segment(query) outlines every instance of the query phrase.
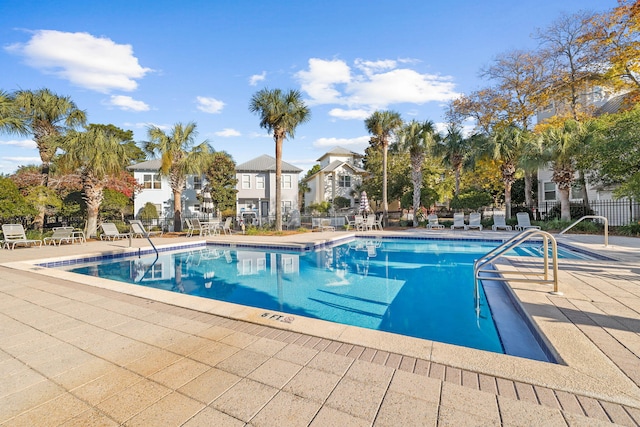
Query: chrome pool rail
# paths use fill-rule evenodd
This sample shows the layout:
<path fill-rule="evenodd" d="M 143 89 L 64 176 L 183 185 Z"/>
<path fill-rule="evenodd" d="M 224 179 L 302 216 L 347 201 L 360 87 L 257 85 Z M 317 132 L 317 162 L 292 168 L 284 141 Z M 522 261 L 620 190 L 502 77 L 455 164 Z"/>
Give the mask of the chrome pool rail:
<path fill-rule="evenodd" d="M 480 258 L 474 261 L 474 294 L 476 305 L 476 311 L 479 311 L 479 279 L 485 280 L 521 282 L 527 282 L 549 284 L 553 284 L 553 290 L 551 293 L 555 295 L 562 295 L 558 288 L 558 267 L 557 244 L 556 240 L 550 233 L 536 229 L 526 229 L 500 245 Z M 543 272 L 533 272 L 486 269 L 482 269 L 483 266 L 490 264 L 506 252 L 518 246 L 529 239 L 534 236 L 542 236 L 543 240 L 542 248 L 544 261 L 544 268 Z M 553 277 L 549 279 L 549 242 L 551 242 L 551 248 Z M 512 274 L 524 276 L 544 276 L 541 278 L 511 278 L 505 277 L 505 274 Z M 481 277 L 481 273 L 491 273 L 493 277 L 485 275 Z"/>
<path fill-rule="evenodd" d="M 607 247 L 608 245 L 608 220 L 606 217 L 597 215 L 586 215 L 577 220 L 569 226 L 558 233 L 559 236 L 563 234 L 585 219 L 604 219 L 604 246 Z"/>

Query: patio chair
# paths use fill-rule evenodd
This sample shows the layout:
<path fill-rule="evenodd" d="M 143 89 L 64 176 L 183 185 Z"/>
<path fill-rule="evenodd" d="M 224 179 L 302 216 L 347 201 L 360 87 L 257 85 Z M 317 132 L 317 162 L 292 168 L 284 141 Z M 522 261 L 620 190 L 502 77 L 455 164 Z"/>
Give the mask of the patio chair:
<path fill-rule="evenodd" d="M 529 214 L 526 212 L 518 212 L 516 216 L 517 217 L 517 221 L 518 223 L 515 228 L 519 231 L 524 231 L 524 230 L 533 228 L 534 229 L 540 229 L 540 227 L 539 226 L 535 226 L 531 224 Z"/>
<path fill-rule="evenodd" d="M 325 219 L 321 219 L 320 222 L 320 227 L 321 231 L 335 231 L 335 227 L 331 225 L 331 220 L 327 218 Z"/>
<path fill-rule="evenodd" d="M 232 231 L 231 228 L 232 219 L 231 217 L 227 217 L 222 227 L 222 229 L 225 235 L 230 235 Z"/>
<path fill-rule="evenodd" d="M 35 245 L 42 246 L 42 240 L 32 239 L 27 239 L 24 228 L 21 224 L 2 224 L 3 236 L 3 248 L 14 250 L 16 245 L 26 245 L 24 246 Z"/>
<path fill-rule="evenodd" d="M 349 220 L 349 217 L 345 215 L 345 228 L 347 231 L 351 228 L 355 228 L 355 219 L 353 220 Z"/>
<path fill-rule="evenodd" d="M 369 214 L 371 215 L 368 215 L 365 221 L 364 228 L 364 230 L 369 231 L 374 230 L 376 227 L 376 219 L 375 215 Z"/>
<path fill-rule="evenodd" d="M 383 231 L 383 218 L 384 214 L 382 212 L 381 214 L 376 216 L 375 225 L 378 230 Z"/>
<path fill-rule="evenodd" d="M 469 223 L 466 227 L 466 230 L 475 229 L 479 229 L 477 230 L 482 231 L 483 227 L 481 223 L 481 214 L 477 212 L 471 212 L 469 216 Z"/>
<path fill-rule="evenodd" d="M 143 225 L 142 221 L 138 220 L 128 220 L 131 226 L 132 232 L 132 237 L 148 237 L 160 235 L 160 237 L 163 233 L 162 230 L 158 231 L 147 231 Z"/>
<path fill-rule="evenodd" d="M 187 237 L 192 237 L 196 231 L 199 236 L 203 236 L 209 233 L 209 228 L 201 223 L 199 219 L 195 218 L 190 220 L 189 219 L 185 219 L 188 228 L 187 233 Z"/>
<path fill-rule="evenodd" d="M 364 216 L 362 215 L 355 215 L 354 218 L 354 227 L 357 231 L 361 231 L 365 229 L 365 223 Z"/>
<path fill-rule="evenodd" d="M 507 231 L 511 231 L 512 227 L 511 226 L 506 224 L 506 220 L 505 215 L 499 214 L 494 214 L 493 219 L 494 223 L 492 226 L 492 230 L 495 231 L 502 229 L 506 230 Z"/>
<path fill-rule="evenodd" d="M 52 236 L 46 237 L 43 240 L 44 245 L 51 244 L 60 246 L 63 241 L 69 243 L 73 243 L 77 237 L 74 234 L 74 227 L 56 227 L 58 228 L 53 228 L 53 232 Z"/>
<path fill-rule="evenodd" d="M 451 230 L 460 229 L 466 230 L 467 229 L 467 225 L 465 224 L 464 217 L 464 213 L 454 213 L 454 222 L 452 226 L 451 224 Z"/>
<path fill-rule="evenodd" d="M 435 214 L 431 214 L 427 216 L 427 227 L 425 227 L 429 230 L 441 230 L 445 228 L 445 226 L 441 224 L 439 224 L 439 219 L 437 215 Z"/>
<path fill-rule="evenodd" d="M 129 233 L 120 233 L 115 224 L 110 222 L 103 223 L 99 226 L 102 228 L 103 232 L 100 236 L 100 240 L 114 240 L 128 238 L 132 235 Z"/>

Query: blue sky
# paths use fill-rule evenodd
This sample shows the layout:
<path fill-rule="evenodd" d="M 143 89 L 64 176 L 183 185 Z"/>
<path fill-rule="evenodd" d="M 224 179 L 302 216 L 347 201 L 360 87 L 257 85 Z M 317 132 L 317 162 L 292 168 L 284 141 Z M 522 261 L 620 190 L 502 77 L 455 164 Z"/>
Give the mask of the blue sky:
<path fill-rule="evenodd" d="M 337 145 L 362 153 L 369 140 L 363 120 L 376 109 L 398 110 L 404 119 L 443 121 L 443 107 L 454 97 L 487 85 L 477 74 L 498 54 L 514 49 L 536 48 L 537 42 L 530 36 L 539 28 L 544 28 L 564 12 L 573 13 L 579 10 L 604 11 L 616 7 L 616 0 L 446 0 L 337 0 L 213 0 L 205 1 L 135 0 L 83 1 L 67 0 L 0 0 L 0 90 L 49 88 L 60 95 L 68 96 L 87 113 L 90 123 L 111 124 L 134 131 L 135 141 L 144 141 L 149 124 L 169 129 L 176 123 L 197 122 L 198 142 L 207 139 L 215 150 L 229 152 L 238 164 L 264 154 L 274 155 L 274 141 L 259 125 L 258 117 L 247 110 L 252 95 L 263 88 L 298 89 L 311 109 L 311 121 L 298 127 L 294 139 L 285 141 L 283 160 L 308 170 L 324 152 Z M 0 173 L 12 173 L 21 164 L 40 164 L 35 144 L 27 138 L 0 133 Z"/>

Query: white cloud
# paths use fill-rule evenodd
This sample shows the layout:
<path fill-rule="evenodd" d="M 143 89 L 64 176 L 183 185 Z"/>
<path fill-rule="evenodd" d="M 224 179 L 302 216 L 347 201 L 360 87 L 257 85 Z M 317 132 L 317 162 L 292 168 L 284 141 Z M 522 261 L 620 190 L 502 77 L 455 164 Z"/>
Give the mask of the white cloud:
<path fill-rule="evenodd" d="M 309 59 L 309 71 L 299 71 L 295 76 L 300 80 L 302 88 L 311 98 L 310 104 L 345 103 L 341 100 L 342 94 L 335 86 L 339 84 L 348 84 L 352 79 L 349 67 L 344 61 L 338 60 L 332 60 L 328 61 L 315 58 Z"/>
<path fill-rule="evenodd" d="M 197 105 L 198 110 L 208 113 L 216 114 L 221 112 L 225 104 L 225 103 L 221 101 L 214 98 L 197 96 L 197 100 L 198 106 Z"/>
<path fill-rule="evenodd" d="M 24 57 L 26 64 L 43 72 L 55 75 L 81 87 L 105 93 L 114 90 L 132 91 L 137 88 L 137 80 L 143 77 L 152 69 L 141 67 L 137 59 L 133 54 L 132 46 L 127 44 L 118 44 L 106 37 L 96 37 L 88 33 L 73 33 L 50 30 L 37 30 L 27 43 L 17 43 L 4 48 L 9 52 Z"/>
<path fill-rule="evenodd" d="M 174 126 L 170 125 L 166 125 L 158 124 L 151 122 L 139 122 L 135 123 L 125 122 L 123 125 L 127 127 L 141 129 L 146 129 L 153 126 L 165 131 L 170 129 Z"/>
<path fill-rule="evenodd" d="M 350 138 L 320 138 L 313 142 L 313 146 L 317 148 L 329 148 L 338 146 L 350 149 L 357 152 L 362 152 L 369 145 L 370 137 L 368 136 L 360 136 L 362 137 Z"/>
<path fill-rule="evenodd" d="M 28 140 L 24 139 L 26 140 L 18 140 L 0 141 L 0 145 L 3 145 L 15 147 L 27 149 L 37 149 L 37 146 L 34 140 Z"/>
<path fill-rule="evenodd" d="M 234 129 L 228 128 L 226 128 L 221 131 L 215 132 L 214 135 L 222 137 L 234 137 L 241 136 L 240 132 Z"/>
<path fill-rule="evenodd" d="M 335 108 L 329 111 L 329 115 L 336 118 L 349 120 L 353 119 L 360 120 L 364 120 L 371 115 L 371 111 L 359 109 L 347 110 L 340 108 Z"/>
<path fill-rule="evenodd" d="M 260 74 L 252 75 L 249 79 L 249 84 L 252 86 L 256 86 L 258 82 L 263 81 L 266 79 L 266 71 L 264 71 Z"/>
<path fill-rule="evenodd" d="M 408 67 L 417 61 L 409 59 L 369 61 L 357 58 L 352 68 L 343 60 L 325 60 L 317 58 L 310 58 L 308 70 L 299 71 L 295 76 L 300 82 L 302 90 L 310 97 L 309 105 L 331 104 L 346 105 L 348 109 L 336 108 L 330 111 L 331 116 L 344 119 L 363 119 L 363 113 L 385 108 L 393 104 L 411 103 L 420 105 L 430 102 L 446 102 L 459 96 L 451 77 L 422 73 Z"/>
<path fill-rule="evenodd" d="M 138 101 L 133 99 L 132 97 L 119 95 L 115 95 L 110 97 L 109 105 L 112 105 L 126 111 L 147 111 L 150 109 L 149 105 L 142 101 Z"/>

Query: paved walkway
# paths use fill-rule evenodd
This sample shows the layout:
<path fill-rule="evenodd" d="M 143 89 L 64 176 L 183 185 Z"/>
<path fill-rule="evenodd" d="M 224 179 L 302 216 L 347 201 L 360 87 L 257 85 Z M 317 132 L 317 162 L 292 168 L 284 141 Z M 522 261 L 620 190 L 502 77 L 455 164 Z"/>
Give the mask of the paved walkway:
<path fill-rule="evenodd" d="M 601 236 L 570 236 L 566 240 L 619 260 L 562 262 L 560 275 L 563 297 L 553 296 L 533 285 L 511 284 L 513 290 L 566 364 L 555 365 L 372 331 L 301 318 L 289 325 L 263 319 L 258 310 L 91 278 L 75 279 L 68 273 L 35 267 L 24 261 L 61 256 L 129 251 L 128 242 L 91 242 L 84 245 L 0 251 L 0 424 L 14 426 L 66 425 L 195 426 L 351 426 L 486 425 L 523 426 L 640 425 L 640 239 L 611 238 L 609 247 L 603 248 Z M 231 241 L 275 242 L 304 245 L 340 235 L 336 233 L 310 233 L 284 237 L 264 238 L 233 236 Z M 493 237 L 500 233 L 460 232 L 456 236 Z M 154 239 L 157 245 L 177 243 L 186 239 Z M 518 268 L 530 268 L 528 261 L 513 261 Z M 144 246 L 144 239 L 136 239 L 133 247 Z"/>

